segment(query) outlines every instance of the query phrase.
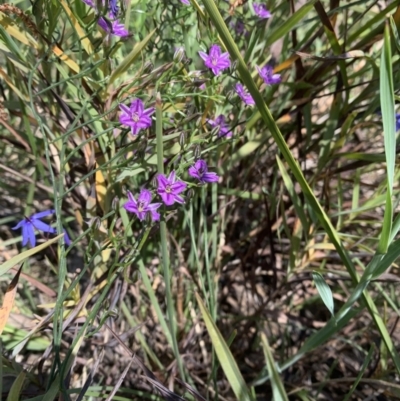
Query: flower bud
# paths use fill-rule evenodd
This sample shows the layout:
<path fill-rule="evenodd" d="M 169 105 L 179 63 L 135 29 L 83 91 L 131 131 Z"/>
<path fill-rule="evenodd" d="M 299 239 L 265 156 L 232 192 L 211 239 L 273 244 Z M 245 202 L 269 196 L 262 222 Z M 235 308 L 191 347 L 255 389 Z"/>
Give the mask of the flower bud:
<path fill-rule="evenodd" d="M 201 156 L 201 150 L 199 145 L 196 145 L 194 149 L 194 156 L 195 160 L 199 159 Z"/>
<path fill-rule="evenodd" d="M 182 149 L 185 145 L 187 141 L 186 131 L 185 133 L 184 131 L 182 132 L 181 133 L 179 137 L 179 144 Z"/>
<path fill-rule="evenodd" d="M 173 61 L 176 63 L 177 63 L 181 62 L 185 55 L 185 51 L 183 47 L 177 47 L 173 57 Z"/>
<path fill-rule="evenodd" d="M 155 174 L 152 179 L 151 184 L 154 188 L 157 188 L 158 187 L 157 174 Z"/>
<path fill-rule="evenodd" d="M 111 207 L 114 211 L 118 210 L 119 206 L 119 200 L 118 196 L 115 196 L 112 201 Z"/>

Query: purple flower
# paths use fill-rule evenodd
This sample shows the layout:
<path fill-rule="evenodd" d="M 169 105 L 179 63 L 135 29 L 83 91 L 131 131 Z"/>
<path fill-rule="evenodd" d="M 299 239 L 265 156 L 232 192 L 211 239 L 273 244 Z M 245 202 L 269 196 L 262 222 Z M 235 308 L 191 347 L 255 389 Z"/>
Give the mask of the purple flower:
<path fill-rule="evenodd" d="M 11 229 L 15 230 L 21 228 L 22 228 L 22 247 L 29 243 L 32 248 L 36 245 L 35 229 L 46 233 L 56 234 L 57 230 L 39 219 L 55 213 L 55 210 L 51 209 L 46 211 L 45 211 L 34 214 L 20 221 L 16 226 Z M 71 242 L 67 233 L 65 229 L 63 229 L 64 235 L 64 240 L 66 245 L 69 246 Z"/>
<path fill-rule="evenodd" d="M 207 120 L 208 124 L 210 124 L 213 128 L 217 129 L 216 132 L 219 138 L 224 136 L 228 137 L 228 138 L 232 136 L 232 132 L 231 132 L 230 128 L 225 121 L 225 116 L 221 114 L 214 119 L 216 120 L 210 120 L 212 119 Z"/>
<path fill-rule="evenodd" d="M 396 117 L 396 132 L 400 130 L 400 114 L 396 114 L 395 119 Z"/>
<path fill-rule="evenodd" d="M 188 172 L 190 176 L 199 180 L 202 184 L 217 182 L 219 178 L 219 177 L 216 173 L 212 172 L 208 172 L 208 167 L 206 161 L 202 160 L 197 160 L 194 165 L 189 168 Z"/>
<path fill-rule="evenodd" d="M 138 197 L 137 201 L 128 190 L 128 201 L 123 206 L 126 210 L 137 215 L 137 216 L 141 221 L 145 219 L 147 214 L 150 213 L 151 217 L 153 221 L 158 221 L 161 215 L 156 211 L 163 203 L 150 203 L 152 199 L 152 193 L 146 189 L 142 189 Z"/>
<path fill-rule="evenodd" d="M 190 5 L 190 1 L 188 0 L 181 0 L 181 4 L 182 3 L 186 5 Z"/>
<path fill-rule="evenodd" d="M 222 53 L 221 55 L 221 50 L 220 46 L 216 45 L 212 45 L 210 49 L 209 54 L 200 51 L 199 54 L 204 61 L 205 66 L 211 69 L 214 74 L 217 75 L 223 70 L 230 67 L 231 63 L 229 57 L 229 53 Z"/>
<path fill-rule="evenodd" d="M 173 204 L 176 202 L 183 204 L 185 200 L 179 194 L 185 190 L 187 185 L 184 181 L 177 181 L 175 171 L 172 171 L 167 178 L 164 174 L 158 174 L 157 178 L 158 184 L 158 188 L 157 190 L 163 201 L 168 206 Z"/>
<path fill-rule="evenodd" d="M 100 17 L 98 21 L 98 25 L 104 30 L 108 33 L 117 36 L 121 37 L 125 37 L 129 36 L 129 32 L 125 29 L 124 24 L 120 23 L 118 20 L 112 21 L 112 22 L 103 17 Z"/>
<path fill-rule="evenodd" d="M 258 66 L 256 67 L 259 73 L 259 74 L 264 81 L 266 85 L 280 84 L 281 80 L 281 75 L 279 74 L 274 74 L 273 70 L 273 66 L 267 65 L 261 69 Z"/>
<path fill-rule="evenodd" d="M 151 107 L 147 109 L 144 109 L 144 102 L 140 99 L 136 99 L 131 102 L 131 106 L 129 107 L 123 104 L 118 105 L 122 111 L 119 120 L 121 124 L 131 127 L 131 131 L 132 135 L 136 136 L 140 130 L 149 128 L 152 124 L 151 115 L 155 112 L 155 108 Z"/>
<path fill-rule="evenodd" d="M 119 8 L 117 2 L 117 0 L 109 0 L 108 5 L 109 3 L 110 15 L 112 18 L 116 18 L 117 17 L 119 12 Z"/>
<path fill-rule="evenodd" d="M 253 98 L 245 89 L 242 84 L 237 83 L 235 88 L 237 93 L 242 100 L 248 105 L 254 105 L 255 103 L 255 102 Z"/>
<path fill-rule="evenodd" d="M 54 234 L 56 232 L 55 228 L 54 228 L 38 219 L 48 216 L 48 215 L 55 213 L 53 209 L 41 212 L 32 215 L 26 218 L 19 222 L 16 226 L 11 229 L 15 230 L 22 227 L 22 245 L 25 246 L 29 242 L 32 248 L 36 245 L 35 229 L 45 232 Z"/>
<path fill-rule="evenodd" d="M 253 3 L 253 8 L 255 13 L 258 17 L 262 19 L 266 19 L 271 17 L 271 14 L 267 9 L 265 4 L 257 3 Z"/>

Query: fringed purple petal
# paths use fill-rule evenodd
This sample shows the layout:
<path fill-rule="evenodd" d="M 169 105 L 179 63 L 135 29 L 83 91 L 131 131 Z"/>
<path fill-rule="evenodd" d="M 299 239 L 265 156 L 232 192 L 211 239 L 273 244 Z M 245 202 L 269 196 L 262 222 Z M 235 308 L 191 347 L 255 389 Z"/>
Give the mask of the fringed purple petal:
<path fill-rule="evenodd" d="M 144 109 L 144 105 L 141 99 L 136 99 L 132 101 L 130 109 L 131 113 L 136 113 L 139 115 L 141 115 L 142 114 Z"/>
<path fill-rule="evenodd" d="M 160 194 L 160 195 L 162 199 L 165 204 L 165 205 L 169 206 L 173 204 L 174 204 L 175 200 L 175 196 L 173 194 L 165 192 L 161 193 Z"/>
<path fill-rule="evenodd" d="M 157 174 L 158 187 L 158 191 L 160 191 L 160 189 L 165 190 L 166 186 L 170 183 L 169 182 L 165 175 L 161 174 L 159 174 L 158 176 Z"/>
<path fill-rule="evenodd" d="M 181 181 L 176 181 L 175 183 L 171 184 L 171 190 L 174 194 L 178 194 L 182 192 L 186 189 L 187 185 L 185 182 Z"/>

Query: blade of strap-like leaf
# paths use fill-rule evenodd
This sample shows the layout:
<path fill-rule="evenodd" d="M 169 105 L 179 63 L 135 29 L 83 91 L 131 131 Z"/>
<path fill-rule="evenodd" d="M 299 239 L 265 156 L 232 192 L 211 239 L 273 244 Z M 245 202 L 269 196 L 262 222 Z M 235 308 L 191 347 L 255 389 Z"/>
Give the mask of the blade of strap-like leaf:
<path fill-rule="evenodd" d="M 7 397 L 7 401 L 11 401 L 20 400 L 21 398 L 21 394 L 26 375 L 26 372 L 23 371 L 19 373 L 19 374 L 13 383 L 13 384 L 9 392 Z"/>
<path fill-rule="evenodd" d="M 388 23 L 385 25 L 384 42 L 381 55 L 380 78 L 380 97 L 382 116 L 387 175 L 387 195 L 382 230 L 378 247 L 378 251 L 385 254 L 389 245 L 389 240 L 391 232 L 393 215 L 392 198 L 392 194 L 394 182 L 394 174 L 396 154 L 396 139 L 395 110 L 391 51 L 390 34 Z"/>
<path fill-rule="evenodd" d="M 199 295 L 196 292 L 196 298 L 209 335 L 222 368 L 236 396 L 239 401 L 252 401 L 253 399 L 241 373 L 240 372 L 235 359 L 220 332 L 216 326 Z"/>

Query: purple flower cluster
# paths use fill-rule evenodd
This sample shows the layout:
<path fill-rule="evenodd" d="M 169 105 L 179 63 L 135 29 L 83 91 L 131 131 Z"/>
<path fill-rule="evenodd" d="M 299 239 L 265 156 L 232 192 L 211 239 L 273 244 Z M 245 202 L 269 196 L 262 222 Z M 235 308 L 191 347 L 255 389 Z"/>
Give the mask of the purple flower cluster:
<path fill-rule="evenodd" d="M 40 220 L 41 219 L 55 213 L 55 210 L 51 209 L 43 212 L 36 213 L 22 220 L 14 227 L 11 229 L 16 230 L 22 228 L 22 245 L 25 246 L 29 243 L 31 247 L 35 247 L 36 243 L 35 229 L 41 231 L 45 233 L 56 234 L 57 230 L 49 225 Z M 69 246 L 71 242 L 65 229 L 63 229 L 65 245 Z"/>
<path fill-rule="evenodd" d="M 173 171 L 167 176 L 164 174 L 157 174 L 157 192 L 165 206 L 170 206 L 176 203 L 181 204 L 186 203 L 182 195 L 181 195 L 187 187 L 187 183 L 177 178 L 175 170 Z M 152 221 L 158 221 L 161 215 L 156 211 L 163 203 L 151 203 L 152 197 L 151 191 L 143 188 L 140 192 L 137 201 L 128 190 L 128 200 L 123 206 L 127 211 L 134 214 L 142 221 L 149 215 Z M 188 170 L 189 175 L 197 180 L 202 184 L 217 182 L 219 177 L 216 173 L 208 172 L 208 167 L 206 161 L 202 160 L 197 160 Z"/>
<path fill-rule="evenodd" d="M 108 11 L 110 20 L 102 15 L 98 20 L 98 25 L 108 34 L 120 37 L 125 37 L 129 36 L 129 31 L 125 30 L 124 24 L 120 23 L 117 18 L 119 11 L 119 7 L 116 0 L 107 0 L 108 5 L 107 10 Z M 92 0 L 82 0 L 84 3 L 93 8 L 96 8 L 95 2 Z M 106 0 L 102 0 L 103 7 L 105 4 Z"/>
<path fill-rule="evenodd" d="M 163 202 L 152 202 L 153 194 L 150 190 L 143 188 L 136 199 L 128 190 L 128 200 L 123 207 L 129 212 L 135 214 L 141 222 L 148 216 L 153 221 L 157 221 L 161 218 L 158 210 L 162 204 L 168 206 L 185 203 L 183 194 L 187 187 L 187 183 L 179 179 L 175 171 L 171 171 L 169 175 L 161 174 L 156 175 L 157 183 L 156 192 Z M 152 123 L 151 117 L 155 111 L 154 107 L 145 108 L 143 101 L 139 99 L 134 99 L 129 107 L 120 103 L 121 114 L 119 118 L 120 123 L 124 126 L 130 127 L 133 136 L 137 136 L 140 131 L 149 128 Z M 211 70 L 214 75 L 218 76 L 223 71 L 232 66 L 228 52 L 223 53 L 219 45 L 212 44 L 208 53 L 200 51 L 199 55 L 203 59 L 205 66 Z M 200 159 L 188 168 L 188 175 L 202 184 L 218 182 L 219 176 L 214 172 L 209 172 L 207 163 L 204 159 Z M 207 123 L 211 126 L 218 137 L 231 137 L 232 133 L 224 115 L 220 114 L 213 119 L 208 119 Z M 273 68 L 268 65 L 261 69 L 257 67 L 258 72 L 267 85 L 277 84 L 281 82 L 280 74 L 273 74 Z M 235 88 L 237 93 L 246 105 L 255 105 L 254 100 L 241 83 L 237 83 Z M 254 10 L 258 17 L 262 19 L 272 17 L 264 4 L 254 3 Z M 235 26 L 241 33 L 244 29 L 244 23 Z M 183 5 L 190 5 L 190 0 L 180 0 Z M 112 28 L 114 32 L 118 30 L 117 25 Z M 174 58 L 179 58 L 177 53 Z"/>

